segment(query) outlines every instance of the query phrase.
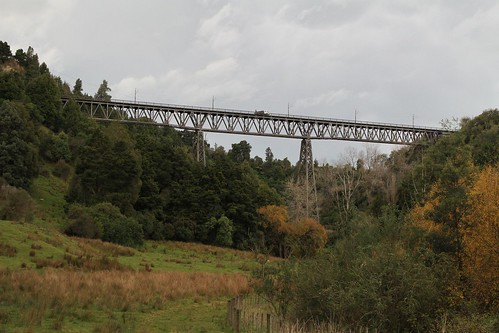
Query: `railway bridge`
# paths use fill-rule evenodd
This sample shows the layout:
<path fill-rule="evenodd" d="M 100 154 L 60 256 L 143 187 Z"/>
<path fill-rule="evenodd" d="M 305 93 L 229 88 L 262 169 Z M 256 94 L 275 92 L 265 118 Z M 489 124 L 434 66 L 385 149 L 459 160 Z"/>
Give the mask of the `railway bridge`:
<path fill-rule="evenodd" d="M 102 121 L 113 121 L 170 127 L 195 131 L 194 148 L 198 162 L 206 163 L 203 132 L 213 132 L 301 139 L 300 159 L 297 165 L 298 169 L 299 181 L 305 188 L 307 195 L 307 215 L 318 219 L 317 196 L 316 192 L 314 164 L 311 140 L 340 140 L 405 145 L 433 142 L 441 136 L 450 133 L 444 129 L 406 125 L 334 119 L 269 113 L 262 111 L 251 111 L 193 106 L 119 100 L 99 100 L 88 98 L 72 98 L 77 105 L 80 111 L 87 113 L 90 117 Z M 72 100 L 68 97 L 61 97 L 64 108 Z"/>

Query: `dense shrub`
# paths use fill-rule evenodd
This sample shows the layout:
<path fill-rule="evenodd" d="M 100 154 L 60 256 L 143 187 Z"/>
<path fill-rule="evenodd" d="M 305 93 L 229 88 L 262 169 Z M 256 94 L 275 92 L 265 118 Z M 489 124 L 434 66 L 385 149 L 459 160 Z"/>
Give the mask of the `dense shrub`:
<path fill-rule="evenodd" d="M 193 241 L 195 238 L 196 225 L 195 222 L 190 219 L 186 217 L 179 217 L 174 221 L 173 225 L 175 232 L 174 236 L 176 240 L 185 241 L 190 242 L 188 241 Z"/>
<path fill-rule="evenodd" d="M 223 215 L 218 219 L 214 217 L 209 219 L 205 226 L 207 234 L 207 241 L 211 244 L 222 246 L 231 246 L 233 243 L 233 231 L 234 229 L 233 222 L 224 215 Z"/>
<path fill-rule="evenodd" d="M 64 180 L 68 180 L 69 176 L 71 172 L 71 167 L 64 161 L 66 160 L 59 160 L 55 165 L 52 172 L 53 175 Z"/>
<path fill-rule="evenodd" d="M 393 253 L 394 249 L 381 246 L 366 254 L 355 254 L 352 259 L 346 261 L 334 254 L 329 254 L 319 259 L 304 263 L 300 268 L 298 274 L 295 315 L 302 320 L 312 319 L 324 321 L 334 318 L 343 324 L 354 325 L 358 324 L 388 332 L 413 331 L 430 331 L 439 317 L 444 298 L 444 290 L 440 289 L 439 275 L 434 272 L 432 267 L 427 267 L 421 260 L 406 253 Z"/>
<path fill-rule="evenodd" d="M 102 224 L 98 219 L 94 219 L 88 208 L 80 205 L 71 205 L 68 212 L 68 217 L 73 221 L 65 231 L 68 235 L 86 238 L 97 239 L 101 239 L 103 234 L 103 228 Z"/>
<path fill-rule="evenodd" d="M 57 134 L 53 134 L 49 132 L 43 135 L 41 139 L 40 152 L 43 156 L 43 157 L 52 162 L 56 162 L 60 160 L 71 161 L 71 154 L 69 146 L 68 137 L 63 131 Z"/>
<path fill-rule="evenodd" d="M 471 332 L 476 333 L 495 333 L 499 331 L 499 316 L 492 314 L 461 314 L 448 318 L 446 316 L 442 322 L 440 330 L 441 332 L 456 333 L 467 333 Z"/>
<path fill-rule="evenodd" d="M 165 235 L 164 231 L 166 226 L 155 218 L 154 214 L 148 212 L 143 213 L 136 213 L 135 218 L 142 227 L 143 232 L 146 239 L 159 240 L 165 240 Z"/>
<path fill-rule="evenodd" d="M 143 233 L 141 225 L 134 219 L 121 214 L 119 208 L 109 203 L 102 203 L 89 207 L 75 205 L 70 208 L 69 215 L 73 222 L 65 232 L 69 234 L 89 238 L 100 238 L 105 241 L 112 242 L 127 246 L 138 246 L 143 244 Z"/>
<path fill-rule="evenodd" d="M 310 259 L 280 264 L 279 269 L 267 268 L 257 274 L 256 289 L 266 298 L 275 303 L 274 308 L 288 314 L 288 319 L 296 320 L 326 322 L 333 321 L 347 327 L 363 326 L 385 332 L 424 332 L 434 330 L 446 306 L 448 287 L 455 275 L 446 256 L 442 254 L 438 255 L 428 250 L 416 230 L 411 228 L 393 214 L 386 214 L 376 221 L 363 218 L 352 235 L 338 242 L 326 252 Z M 277 292 L 284 287 L 285 292 Z"/>
<path fill-rule="evenodd" d="M 32 221 L 35 208 L 35 204 L 28 192 L 24 190 L 8 185 L 4 179 L 0 178 L 0 219 L 19 221 Z"/>

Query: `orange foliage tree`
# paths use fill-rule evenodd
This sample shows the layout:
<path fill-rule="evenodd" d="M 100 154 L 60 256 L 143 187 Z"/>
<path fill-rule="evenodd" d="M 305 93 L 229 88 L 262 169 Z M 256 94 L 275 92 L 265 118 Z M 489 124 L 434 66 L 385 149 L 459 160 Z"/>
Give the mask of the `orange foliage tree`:
<path fill-rule="evenodd" d="M 288 232 L 288 212 L 285 206 L 268 205 L 258 209 L 257 212 L 261 215 L 260 224 L 265 233 L 265 242 L 267 247 L 275 254 L 283 257 L 287 256 L 285 244 L 285 237 Z"/>
<path fill-rule="evenodd" d="M 499 304 L 499 194 L 499 165 L 494 167 L 488 166 L 476 175 L 476 180 L 468 193 L 468 208 L 464 216 L 465 227 L 463 234 L 463 272 L 468 281 L 470 296 L 484 305 L 497 308 Z"/>
<path fill-rule="evenodd" d="M 465 289 L 469 297 L 485 306 L 494 308 L 498 308 L 499 278 L 499 252 L 498 248 L 499 240 L 499 166 L 489 166 L 475 174 L 470 185 L 459 179 L 465 190 L 465 199 L 451 210 L 446 205 L 446 192 L 451 191 L 440 183 L 434 184 L 425 202 L 421 205 L 414 207 L 409 214 L 413 222 L 427 233 L 433 244 L 434 250 L 450 252 L 454 254 L 467 287 Z M 446 224 L 445 220 L 455 220 L 456 224 Z M 439 215 L 434 212 L 445 211 L 446 207 L 448 212 Z"/>
<path fill-rule="evenodd" d="M 273 253 L 281 257 L 298 256 L 311 256 L 315 254 L 323 248 L 327 241 L 327 236 L 326 229 L 320 224 L 313 219 L 307 218 L 301 220 L 297 222 L 291 222 L 288 215 L 288 210 L 286 206 L 267 205 L 257 210 L 261 217 L 260 224 L 265 233 L 266 245 Z"/>

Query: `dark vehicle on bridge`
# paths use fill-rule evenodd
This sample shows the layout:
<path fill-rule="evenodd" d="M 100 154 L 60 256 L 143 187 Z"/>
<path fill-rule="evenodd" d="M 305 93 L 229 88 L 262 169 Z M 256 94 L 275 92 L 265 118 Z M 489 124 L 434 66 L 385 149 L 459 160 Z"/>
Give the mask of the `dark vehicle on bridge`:
<path fill-rule="evenodd" d="M 263 116 L 268 115 L 270 115 L 270 113 L 264 110 L 255 110 L 254 114 L 257 115 Z"/>

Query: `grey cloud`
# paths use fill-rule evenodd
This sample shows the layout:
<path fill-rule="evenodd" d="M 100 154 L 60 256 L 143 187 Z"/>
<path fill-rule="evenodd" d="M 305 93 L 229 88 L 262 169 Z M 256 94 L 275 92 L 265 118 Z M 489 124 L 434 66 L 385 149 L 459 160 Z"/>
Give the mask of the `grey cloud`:
<path fill-rule="evenodd" d="M 285 113 L 290 102 L 290 113 L 322 117 L 353 119 L 356 109 L 359 120 L 401 123 L 411 123 L 413 117 L 418 125 L 437 126 L 441 119 L 477 115 L 486 108 L 497 107 L 499 103 L 499 39 L 495 36 L 499 28 L 499 5 L 498 1 L 430 0 L 397 1 L 383 0 L 322 0 L 228 1 L 224 0 L 170 1 L 151 0 L 144 2 L 82 0 L 3 1 L 0 22 L 2 38 L 19 48 L 32 45 L 53 71 L 72 84 L 77 77 L 82 78 L 85 91 L 94 94 L 103 78 L 111 83 L 113 97 L 132 99 L 137 88 L 139 99 L 170 103 L 210 105 L 214 95 L 216 106 L 240 109 L 265 109 L 275 113 Z M 277 157 L 297 157 L 299 144 L 287 144 L 278 139 L 244 138 L 253 144 L 256 153 L 262 155 L 266 146 L 273 146 Z M 320 160 L 333 158 L 347 143 L 323 142 L 315 144 L 315 156 Z M 243 138 L 211 134 L 207 136 L 230 149 L 230 143 Z"/>

